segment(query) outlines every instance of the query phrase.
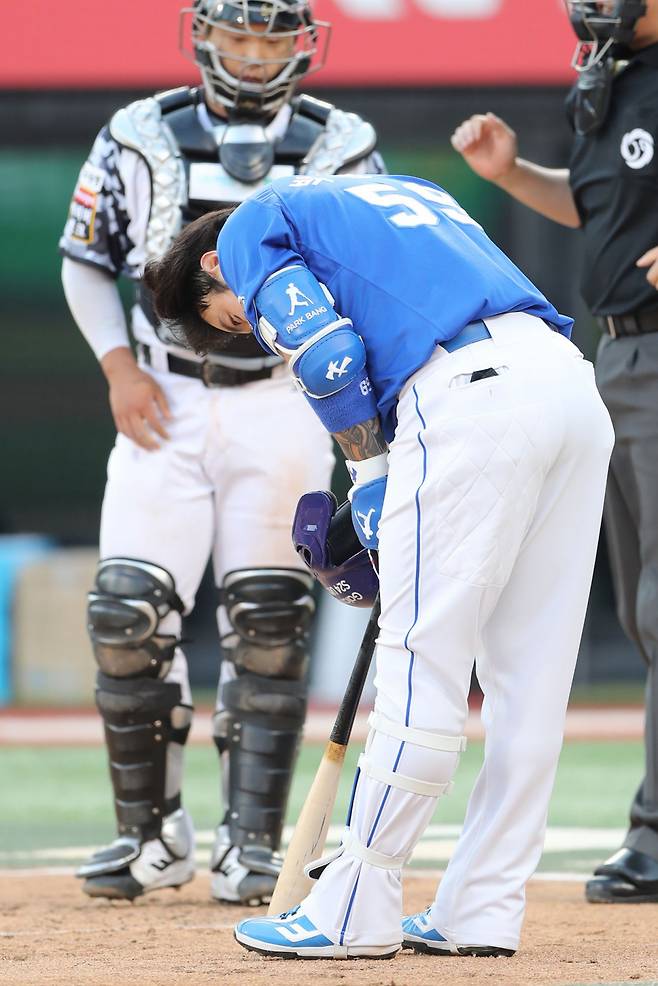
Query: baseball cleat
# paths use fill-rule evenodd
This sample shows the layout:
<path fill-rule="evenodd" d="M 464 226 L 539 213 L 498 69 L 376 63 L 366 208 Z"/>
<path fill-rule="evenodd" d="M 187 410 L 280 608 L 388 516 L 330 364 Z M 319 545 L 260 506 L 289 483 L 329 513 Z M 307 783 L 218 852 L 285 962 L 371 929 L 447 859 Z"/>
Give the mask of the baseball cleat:
<path fill-rule="evenodd" d="M 494 946 L 474 945 L 470 944 L 456 945 L 447 941 L 432 924 L 430 918 L 431 906 L 423 912 L 403 918 L 402 926 L 403 932 L 402 948 L 412 949 L 416 952 L 430 954 L 487 957 L 510 957 L 515 954 L 515 950 Z"/>
<path fill-rule="evenodd" d="M 192 880 L 195 872 L 194 851 L 194 833 L 190 817 L 184 809 L 179 809 L 163 820 L 160 837 L 140 844 L 137 839 L 121 836 L 110 845 L 96 852 L 78 870 L 76 875 L 84 879 L 83 890 L 88 896 L 131 901 L 138 897 L 156 890 L 168 888 L 178 888 Z"/>
<path fill-rule="evenodd" d="M 234 934 L 236 941 L 246 949 L 265 956 L 277 956 L 282 958 L 313 959 L 344 959 L 357 958 L 386 959 L 393 958 L 401 948 L 398 944 L 391 946 L 344 946 L 336 944 L 319 931 L 305 914 L 300 905 L 294 909 L 275 918 L 256 918 L 244 920 L 236 926 Z"/>
<path fill-rule="evenodd" d="M 219 903 L 237 904 L 243 906 L 259 906 L 269 903 L 282 865 L 282 858 L 267 847 L 256 847 L 242 848 L 231 843 L 228 826 L 219 824 L 211 856 L 211 897 Z"/>

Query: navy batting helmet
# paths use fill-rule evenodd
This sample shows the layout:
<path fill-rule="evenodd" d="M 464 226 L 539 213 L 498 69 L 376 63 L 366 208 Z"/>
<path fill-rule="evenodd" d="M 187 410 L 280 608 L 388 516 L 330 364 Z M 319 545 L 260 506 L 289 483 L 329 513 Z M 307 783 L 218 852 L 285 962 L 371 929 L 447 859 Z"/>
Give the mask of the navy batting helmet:
<path fill-rule="evenodd" d="M 326 491 L 314 491 L 303 495 L 299 501 L 293 522 L 293 544 L 299 556 L 320 583 L 333 597 L 346 604 L 355 607 L 368 607 L 373 605 L 379 588 L 378 576 L 375 570 L 376 559 L 373 554 L 361 546 L 352 524 L 350 505 L 347 501 L 339 508 L 333 493 Z"/>

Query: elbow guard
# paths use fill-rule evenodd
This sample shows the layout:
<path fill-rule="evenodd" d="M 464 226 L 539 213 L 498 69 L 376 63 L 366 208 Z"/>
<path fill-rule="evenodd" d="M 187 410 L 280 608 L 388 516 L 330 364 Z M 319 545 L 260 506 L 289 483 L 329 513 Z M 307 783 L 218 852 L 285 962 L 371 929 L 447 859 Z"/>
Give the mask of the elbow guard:
<path fill-rule="evenodd" d="M 345 389 L 351 384 L 365 375 L 366 355 L 363 341 L 348 324 L 338 322 L 336 327 L 329 326 L 311 339 L 295 353 L 290 362 L 291 368 L 301 388 L 308 397 L 318 399 L 329 397 Z"/>
<path fill-rule="evenodd" d="M 366 370 L 366 353 L 363 341 L 354 330 L 350 318 L 341 317 L 333 308 L 334 301 L 328 289 L 319 283 L 308 269 L 300 265 L 292 265 L 270 276 L 257 294 L 255 304 L 258 315 L 258 337 L 268 349 L 287 358 L 298 385 L 327 429 L 335 433 L 377 415 L 377 405 Z"/>

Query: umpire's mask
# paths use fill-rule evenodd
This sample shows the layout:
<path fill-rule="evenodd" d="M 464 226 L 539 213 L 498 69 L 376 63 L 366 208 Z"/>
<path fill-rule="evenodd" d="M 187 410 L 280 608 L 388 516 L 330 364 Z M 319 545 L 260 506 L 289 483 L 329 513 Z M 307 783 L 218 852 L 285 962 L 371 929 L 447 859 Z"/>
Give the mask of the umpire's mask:
<path fill-rule="evenodd" d="M 577 133 L 582 136 L 588 136 L 598 131 L 605 121 L 609 110 L 615 67 L 615 55 L 632 41 L 637 21 L 646 13 L 647 7 L 645 0 L 565 0 L 565 4 L 578 41 L 572 64 L 579 74 L 574 105 L 574 125 Z"/>

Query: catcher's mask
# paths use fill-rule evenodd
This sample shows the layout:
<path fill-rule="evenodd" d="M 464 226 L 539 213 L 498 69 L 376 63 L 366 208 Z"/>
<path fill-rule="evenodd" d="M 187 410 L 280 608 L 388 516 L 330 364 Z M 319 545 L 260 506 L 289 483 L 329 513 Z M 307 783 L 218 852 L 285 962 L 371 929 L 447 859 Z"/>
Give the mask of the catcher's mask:
<path fill-rule="evenodd" d="M 301 79 L 321 68 L 325 63 L 331 28 L 329 24 L 314 20 L 309 4 L 303 0 L 235 0 L 229 3 L 219 0 L 195 0 L 192 6 L 181 10 L 180 29 L 180 48 L 184 55 L 194 61 L 200 69 L 205 89 L 213 101 L 225 107 L 231 117 L 272 117 L 291 97 L 294 89 Z M 240 54 L 236 47 L 224 50 L 209 40 L 211 30 L 216 27 L 233 37 L 276 35 L 277 39 L 289 41 L 287 53 L 279 57 L 257 58 Z M 227 59 L 240 65 L 238 75 L 229 74 L 224 64 Z M 254 81 L 253 75 L 274 76 L 267 81 Z M 191 33 L 187 27 L 191 17 Z"/>
<path fill-rule="evenodd" d="M 578 43 L 573 60 L 573 66 L 580 72 L 587 71 L 604 60 L 610 53 L 614 45 L 628 46 L 633 39 L 637 22 L 647 11 L 647 0 L 564 0 L 571 23 L 578 39 Z"/>

